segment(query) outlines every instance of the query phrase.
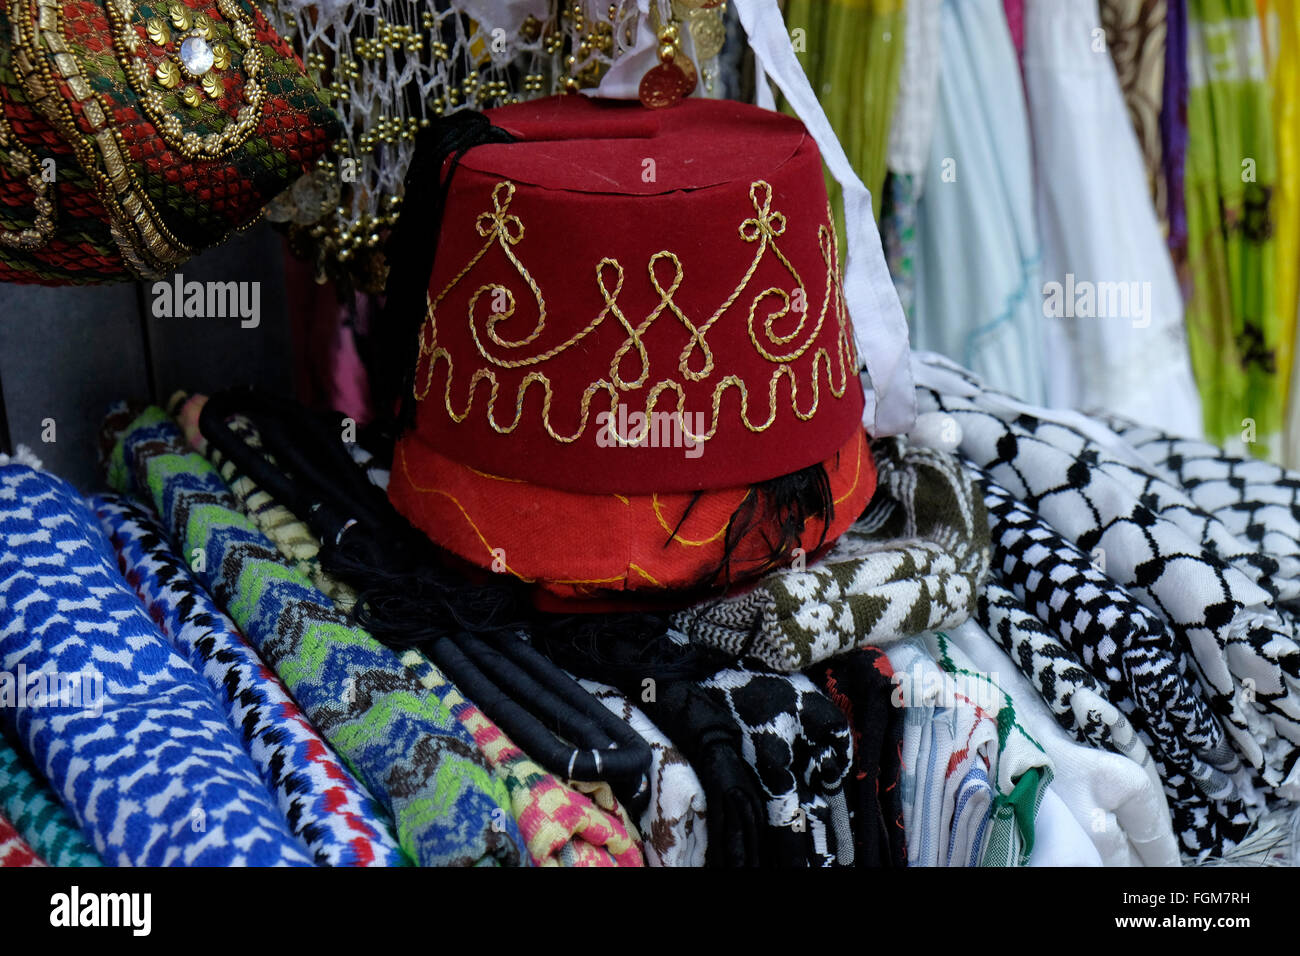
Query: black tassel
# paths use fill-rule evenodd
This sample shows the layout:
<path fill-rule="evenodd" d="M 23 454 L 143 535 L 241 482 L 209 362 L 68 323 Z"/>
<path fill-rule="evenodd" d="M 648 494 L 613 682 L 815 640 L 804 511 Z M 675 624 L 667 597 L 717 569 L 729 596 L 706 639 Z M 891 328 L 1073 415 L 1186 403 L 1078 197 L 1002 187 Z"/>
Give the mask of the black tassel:
<path fill-rule="evenodd" d="M 834 517 L 834 502 L 828 474 L 823 464 L 819 463 L 795 472 L 756 484 L 730 517 L 724 536 L 724 556 L 710 580 L 718 588 L 726 590 L 735 580 L 754 577 L 790 562 L 809 521 L 820 520 L 822 527 L 814 552 L 821 548 Z M 754 535 L 759 535 L 766 545 L 766 553 L 755 565 L 734 569 L 731 562 L 739 547 Z"/>
<path fill-rule="evenodd" d="M 447 195 L 460 158 L 473 147 L 487 143 L 506 143 L 516 141 L 508 132 L 492 125 L 482 112 L 463 110 L 437 119 L 417 135 L 416 147 L 405 178 L 402 210 L 386 244 L 385 253 L 389 270 L 384 308 L 374 334 L 376 367 L 370 378 L 373 400 L 387 427 L 381 427 L 387 445 L 412 423 L 414 416 L 413 390 L 419 354 L 418 339 L 426 314 L 428 285 L 433 269 Z M 450 165 L 444 178 L 442 169 L 450 157 Z"/>

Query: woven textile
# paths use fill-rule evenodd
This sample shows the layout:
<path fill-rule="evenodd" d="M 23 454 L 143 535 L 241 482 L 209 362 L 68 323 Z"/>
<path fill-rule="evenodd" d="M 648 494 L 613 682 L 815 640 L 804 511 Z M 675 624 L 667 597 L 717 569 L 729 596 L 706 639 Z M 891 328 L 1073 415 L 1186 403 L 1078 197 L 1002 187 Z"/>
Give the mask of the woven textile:
<path fill-rule="evenodd" d="M 1014 593 L 992 580 L 980 594 L 978 620 L 982 628 L 1005 650 L 1034 685 L 1059 722 L 1079 740 L 1126 755 L 1148 772 L 1167 796 L 1175 830 L 1185 851 L 1197 856 L 1207 855 L 1220 843 L 1219 818 L 1210 799 L 1156 749 L 1149 736 L 1135 728 L 1124 711 L 1105 696 L 1107 689 L 1090 674 L 1078 656 L 1036 617 L 1028 612 Z"/>
<path fill-rule="evenodd" d="M 1162 169 L 1163 154 L 1160 121 L 1164 93 L 1167 20 L 1166 0 L 1099 0 L 1100 21 L 1106 33 L 1106 47 L 1113 61 L 1128 113 L 1141 150 L 1156 213 L 1167 233 L 1167 186 Z"/>
<path fill-rule="evenodd" d="M 42 867 L 47 865 L 31 848 L 3 815 L 0 815 L 0 868 Z"/>
<path fill-rule="evenodd" d="M 1171 763 L 1187 774 L 1208 797 L 1231 804 L 1239 799 L 1232 777 L 1242 766 L 1200 694 L 1200 686 L 1189 676 L 1186 658 L 1163 622 L 1097 569 L 1094 563 L 991 480 L 985 480 L 986 502 L 994 545 L 994 566 L 1000 582 L 1010 588 L 1025 606 L 1065 641 L 1138 727 L 1144 728 Z M 1240 806 L 1227 815 L 1235 816 Z"/>
<path fill-rule="evenodd" d="M 987 768 L 979 761 L 972 763 L 958 786 L 950 831 L 947 835 L 947 858 L 949 867 L 977 867 L 981 865 L 989 839 L 995 796 Z"/>
<path fill-rule="evenodd" d="M 802 864 L 817 866 L 852 865 L 853 843 L 843 844 L 840 839 L 849 832 L 848 809 L 842 789 L 852 766 L 852 737 L 847 721 L 839 709 L 802 674 L 773 674 L 737 667 L 722 669 L 699 684 L 715 700 L 724 705 L 742 731 L 744 758 L 755 770 L 767 797 L 768 827 L 795 837 L 788 842 L 790 856 L 776 861 L 783 865 Z"/>
<path fill-rule="evenodd" d="M 205 440 L 198 428 L 198 420 L 207 396 L 193 395 L 183 402 L 175 414 L 191 445 L 207 457 L 217 469 L 243 510 L 275 545 L 282 555 L 343 610 L 350 611 L 355 601 L 355 592 L 345 583 L 324 572 L 317 557 L 321 546 L 305 523 L 245 475 L 214 446 Z M 228 424 L 231 430 L 252 448 L 261 449 L 262 443 L 257 429 L 242 416 L 235 416 Z M 269 462 L 274 463 L 274 457 L 267 456 Z"/>
<path fill-rule="evenodd" d="M 1187 0 L 1187 144 L 1184 189 L 1188 229 L 1188 261 L 1191 279 L 1186 315 L 1189 345 L 1202 400 L 1206 438 L 1216 442 L 1242 442 L 1246 418 L 1253 432 L 1250 453 L 1272 458 L 1278 457 L 1293 343 L 1283 326 L 1295 326 L 1295 311 L 1280 315 L 1277 302 L 1275 212 L 1278 166 L 1261 25 L 1254 0 Z"/>
<path fill-rule="evenodd" d="M 693 641 L 713 646 L 734 655 L 751 657 L 778 671 L 795 671 L 864 644 L 884 645 L 906 636 L 958 624 L 973 612 L 975 591 L 988 566 L 987 526 L 982 503 L 957 458 L 933 449 L 910 445 L 900 437 L 872 443 L 879 475 L 877 490 L 861 519 L 840 537 L 822 560 L 803 570 L 783 568 L 766 575 L 753 589 L 736 596 L 705 602 L 675 615 L 673 623 Z"/>
<path fill-rule="evenodd" d="M 1030 414 L 1015 415 L 981 394 L 973 399 L 921 389 L 917 396 L 923 411 L 942 410 L 952 415 L 962 430 L 961 451 L 1080 550 L 1104 556 L 1106 575 L 1165 620 L 1182 646 L 1189 648 L 1209 701 L 1241 755 L 1282 796 L 1291 798 L 1300 786 L 1300 771 L 1295 760 L 1300 743 L 1300 649 L 1272 605 L 1270 594 L 1239 569 L 1252 564 L 1249 550 L 1230 566 L 1184 529 L 1194 523 L 1211 530 L 1199 508 L 1177 505 L 1162 515 L 1155 512 L 1177 489 L 1149 484 L 1135 468 L 1123 471 L 1152 490 L 1141 498 L 1117 476 L 1121 473 L 1099 449 L 1062 426 L 1049 426 Z M 1084 451 L 1066 451 L 1053 443 L 1067 438 Z"/>
<path fill-rule="evenodd" d="M 111 550 L 86 502 L 62 479 L 22 466 L 5 466 L 0 473 L 0 668 L 12 675 L 21 665 L 29 676 L 25 706 L 0 706 L 0 719 L 26 749 L 107 863 L 119 865 L 311 865 L 311 859 L 292 835 L 204 679 L 169 646 L 118 573 Z M 49 675 L 35 682 L 36 704 L 29 678 L 39 672 Z"/>
<path fill-rule="evenodd" d="M 991 714 L 976 705 L 936 663 L 922 636 L 895 643 L 886 649 L 898 682 L 895 699 L 904 709 L 902 792 L 909 866 L 965 867 L 977 864 L 982 858 L 991 827 L 992 799 L 990 747 L 997 744 L 997 726 Z"/>
<path fill-rule="evenodd" d="M 650 772 L 650 802 L 640 819 L 640 831 L 643 838 L 646 861 L 649 866 L 696 867 L 705 865 L 708 840 L 706 798 L 701 782 L 688 761 L 676 747 L 629 698 L 612 686 L 580 678 L 579 683 L 608 709 L 630 725 L 650 746 L 652 756 Z"/>
<path fill-rule="evenodd" d="M 1143 748 L 1144 767 L 1125 755 L 1085 744 L 1060 724 L 1033 682 L 986 631 L 971 621 L 947 633 L 948 639 L 966 652 L 979 670 L 995 677 L 1017 705 L 1017 713 L 1051 759 L 1055 770 L 1050 791 L 1060 797 L 1106 865 L 1179 866 L 1180 860 L 1169 808 L 1159 780 Z M 1049 807 L 1046 798 L 1038 819 L 1040 824 Z M 1036 828 L 1036 848 L 1041 848 L 1041 828 Z M 1037 851 L 1029 865 L 1037 865 Z"/>
<path fill-rule="evenodd" d="M 0 738 L 0 814 L 10 820 L 23 838 L 41 858 L 56 867 L 101 867 L 102 863 L 95 851 L 53 792 L 25 766 L 20 756 L 4 738 Z"/>
<path fill-rule="evenodd" d="M 1040 744 L 1021 723 L 1013 700 L 992 675 L 986 674 L 944 633 L 927 635 L 927 644 L 936 661 L 956 682 L 963 693 L 974 695 L 980 706 L 990 711 L 997 728 L 996 748 L 990 748 L 990 780 L 995 790 L 987 845 L 980 863 L 984 866 L 1026 866 L 1034 847 L 1035 822 L 1044 794 L 1055 776 L 1051 761 Z M 964 622 L 960 627 L 978 627 L 972 622 Z"/>
<path fill-rule="evenodd" d="M 220 611 L 173 550 L 166 533 L 149 511 L 119 495 L 104 495 L 91 501 L 116 553 L 119 568 L 167 639 L 208 681 L 291 828 L 319 864 L 333 866 L 387 866 L 408 864 L 390 831 L 391 823 L 307 720 L 291 696 L 225 614 Z"/>
<path fill-rule="evenodd" d="M 253 220 L 269 200 L 299 177 L 337 134 L 337 124 L 324 99 L 284 40 L 275 33 L 256 5 L 228 0 L 174 0 L 160 16 L 155 8 L 129 0 L 10 0 L 4 10 L 4 30 L 28 64 L 20 81 L 45 120 L 74 155 L 58 165 L 59 177 L 79 169 L 90 185 L 89 194 L 59 190 L 53 194 L 85 209 L 95 199 L 116 248 L 117 279 L 161 275 Z M 102 242 L 93 242 L 91 261 L 83 263 L 70 256 L 42 256 L 34 276 L 17 269 L 5 277 L 29 281 L 102 279 L 107 261 Z M 193 38 L 208 44 L 213 60 L 201 80 L 176 67 L 182 45 Z M 52 213 L 61 233 L 62 205 Z M 79 239 L 89 231 L 81 225 L 72 234 Z"/>
<path fill-rule="evenodd" d="M 1165 479 L 1179 487 L 1201 509 L 1215 518 L 1244 546 L 1277 565 L 1270 582 L 1276 585 L 1281 601 L 1297 605 L 1296 587 L 1300 587 L 1300 473 L 1257 459 L 1235 456 L 1207 442 L 1176 437 L 1158 430 L 1111 417 L 1105 421 L 1143 456 Z"/>
<path fill-rule="evenodd" d="M 906 866 L 905 824 L 902 811 L 899 758 L 903 733 L 903 708 L 894 705 L 894 674 L 887 655 L 877 647 L 865 647 L 818 664 L 807 670 L 808 677 L 844 712 L 853 734 L 854 764 L 845 787 L 854 816 L 855 864 L 861 867 Z"/>
<path fill-rule="evenodd" d="M 533 862 L 541 866 L 640 866 L 644 863 L 635 829 L 630 830 L 618 813 L 607 812 L 585 794 L 574 790 L 531 760 L 477 707 L 465 699 L 436 666 L 416 650 L 402 652 L 401 661 L 425 687 L 437 694 L 471 735 L 510 793 L 512 810 Z"/>
<path fill-rule="evenodd" d="M 105 429 L 122 433 L 110 457 L 109 484 L 150 499 L 186 552 L 204 554 L 203 570 L 196 573 L 285 683 L 309 719 L 395 820 L 400 847 L 422 865 L 520 864 L 527 861 L 524 842 L 511 813 L 508 792 L 444 702 L 421 686 L 391 651 L 354 626 L 297 571 L 284 565 L 279 553 L 242 512 L 209 462 L 186 448 L 181 433 L 159 408 L 151 408 L 132 422 L 109 421 Z"/>

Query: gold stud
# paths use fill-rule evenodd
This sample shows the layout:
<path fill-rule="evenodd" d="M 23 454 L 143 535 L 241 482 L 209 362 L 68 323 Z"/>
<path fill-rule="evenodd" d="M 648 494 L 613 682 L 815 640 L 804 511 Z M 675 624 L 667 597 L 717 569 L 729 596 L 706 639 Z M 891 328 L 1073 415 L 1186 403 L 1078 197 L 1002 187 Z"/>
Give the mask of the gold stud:
<path fill-rule="evenodd" d="M 215 37 L 215 32 L 212 20 L 204 13 L 201 12 L 194 15 L 193 20 L 194 29 L 198 30 L 200 34 L 204 39 L 211 40 Z"/>
<path fill-rule="evenodd" d="M 171 32 L 166 22 L 158 17 L 152 17 L 146 20 L 146 33 L 150 42 L 157 46 L 164 46 L 171 41 Z"/>
<path fill-rule="evenodd" d="M 159 61 L 155 69 L 155 79 L 163 88 L 174 89 L 181 83 L 180 70 L 170 58 Z"/>
<path fill-rule="evenodd" d="M 202 102 L 202 96 L 198 89 L 194 87 L 185 87 L 181 93 L 181 97 L 186 106 L 193 108 L 199 106 Z"/>
<path fill-rule="evenodd" d="M 169 12 L 169 16 L 172 23 L 177 29 L 184 30 L 188 30 L 192 28 L 194 20 L 192 11 L 187 7 L 180 3 L 173 3 L 170 8 Z"/>
<path fill-rule="evenodd" d="M 218 41 L 212 45 L 213 61 L 213 65 L 215 69 L 222 70 L 229 68 L 231 61 L 231 57 L 229 47 L 223 42 Z"/>
<path fill-rule="evenodd" d="M 224 86 L 221 81 L 211 73 L 203 75 L 200 81 L 203 91 L 207 96 L 213 99 L 219 98 L 224 92 Z"/>

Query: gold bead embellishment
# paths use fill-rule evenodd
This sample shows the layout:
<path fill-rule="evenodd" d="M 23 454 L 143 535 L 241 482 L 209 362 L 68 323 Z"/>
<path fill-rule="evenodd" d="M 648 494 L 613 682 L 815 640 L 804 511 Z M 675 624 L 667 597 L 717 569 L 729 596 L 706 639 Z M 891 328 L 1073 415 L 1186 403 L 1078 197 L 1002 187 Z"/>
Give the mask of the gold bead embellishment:
<path fill-rule="evenodd" d="M 113 0 L 105 5 L 114 28 L 113 40 L 118 59 L 147 112 L 166 143 L 189 159 L 217 159 L 240 147 L 259 126 L 267 94 L 261 78 L 264 57 L 257 45 L 252 16 L 235 0 L 216 0 L 216 14 L 194 9 L 179 1 L 153 7 L 151 16 L 143 17 L 137 0 Z M 230 105 L 233 114 L 220 130 L 190 129 L 177 105 L 191 110 L 201 107 L 206 100 L 221 101 L 235 88 L 241 101 Z M 207 112 L 202 122 L 209 124 L 221 115 Z M 240 75 L 228 74 L 237 62 Z M 141 32 L 149 45 L 141 44 Z"/>

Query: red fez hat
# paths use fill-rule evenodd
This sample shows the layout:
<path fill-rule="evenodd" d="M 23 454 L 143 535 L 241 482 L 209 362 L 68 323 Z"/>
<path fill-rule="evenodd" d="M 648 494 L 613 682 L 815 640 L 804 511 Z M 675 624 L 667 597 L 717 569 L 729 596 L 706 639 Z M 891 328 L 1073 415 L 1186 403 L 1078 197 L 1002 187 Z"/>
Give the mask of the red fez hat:
<path fill-rule="evenodd" d="M 563 597 L 692 588 L 728 558 L 732 579 L 758 567 L 773 537 L 758 523 L 746 542 L 725 544 L 728 522 L 757 485 L 815 466 L 824 467 L 833 513 L 797 533 L 805 552 L 833 539 L 858 517 L 874 489 L 875 475 L 862 424 L 863 396 L 819 150 L 798 119 L 732 101 L 689 99 L 671 110 L 649 111 L 636 104 L 568 96 L 490 110 L 487 117 L 517 141 L 482 145 L 463 153 L 446 189 L 415 378 L 416 424 L 398 442 L 389 493 L 395 507 L 436 542 L 470 562 L 519 576 Z"/>

